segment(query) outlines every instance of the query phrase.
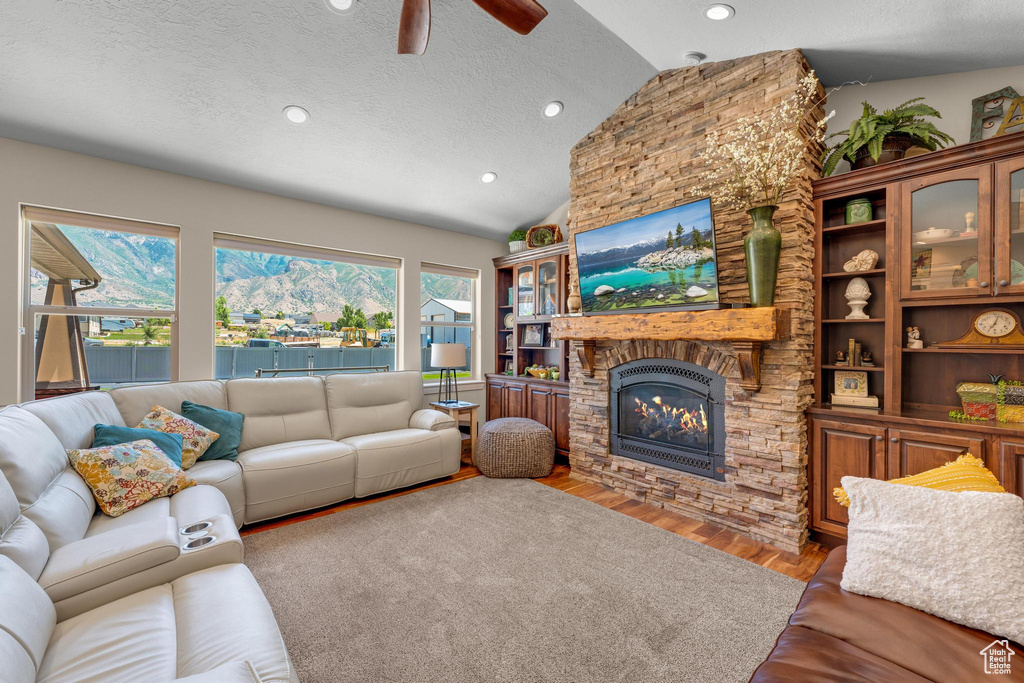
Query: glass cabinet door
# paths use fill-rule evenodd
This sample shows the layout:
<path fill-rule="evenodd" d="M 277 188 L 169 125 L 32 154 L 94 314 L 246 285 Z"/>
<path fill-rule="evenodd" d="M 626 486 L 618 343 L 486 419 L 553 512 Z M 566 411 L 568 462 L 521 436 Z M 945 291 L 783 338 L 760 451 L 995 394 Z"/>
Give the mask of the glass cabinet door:
<path fill-rule="evenodd" d="M 553 315 L 558 312 L 559 300 L 558 302 L 559 293 L 558 262 L 557 257 L 549 260 L 539 261 L 537 268 L 537 314 L 542 315 Z"/>
<path fill-rule="evenodd" d="M 531 317 L 536 315 L 535 304 L 535 270 L 533 264 L 523 264 L 516 267 L 516 290 L 517 312 L 517 317 Z"/>
<path fill-rule="evenodd" d="M 934 175 L 903 183 L 900 227 L 903 240 L 901 277 L 901 294 L 904 299 L 984 295 L 992 292 L 990 203 L 991 199 L 991 166 L 983 166 Z"/>
<path fill-rule="evenodd" d="M 996 294 L 1024 294 L 1024 159 L 1018 158 L 998 163 L 996 167 L 996 191 L 995 201 L 996 223 L 994 251 L 996 272 Z"/>

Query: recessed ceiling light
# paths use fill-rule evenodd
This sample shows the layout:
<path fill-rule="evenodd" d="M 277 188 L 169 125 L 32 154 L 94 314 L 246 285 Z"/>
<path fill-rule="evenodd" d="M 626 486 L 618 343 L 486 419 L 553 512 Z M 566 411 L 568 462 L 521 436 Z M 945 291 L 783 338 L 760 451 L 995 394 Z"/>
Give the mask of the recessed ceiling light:
<path fill-rule="evenodd" d="M 485 172 L 481 177 L 481 182 L 488 184 L 494 182 L 497 178 L 497 174 L 493 172 Z"/>
<path fill-rule="evenodd" d="M 308 122 L 310 118 L 309 112 L 303 108 L 296 105 L 290 105 L 284 108 L 283 113 L 288 121 L 296 125 L 300 125 Z"/>
<path fill-rule="evenodd" d="M 735 14 L 735 10 L 732 6 L 725 4 L 718 3 L 707 6 L 703 10 L 704 16 L 711 20 L 720 21 L 732 18 Z"/>
<path fill-rule="evenodd" d="M 691 51 L 683 54 L 682 63 L 685 66 L 695 66 L 700 64 L 706 57 L 703 53 Z"/>
<path fill-rule="evenodd" d="M 544 117 L 552 118 L 558 115 L 563 111 L 564 107 L 562 103 L 558 101 L 552 101 L 545 106 L 543 110 Z"/>
<path fill-rule="evenodd" d="M 358 0 L 324 0 L 326 5 L 329 10 L 335 13 L 344 15 L 353 13 L 356 9 L 358 4 Z"/>

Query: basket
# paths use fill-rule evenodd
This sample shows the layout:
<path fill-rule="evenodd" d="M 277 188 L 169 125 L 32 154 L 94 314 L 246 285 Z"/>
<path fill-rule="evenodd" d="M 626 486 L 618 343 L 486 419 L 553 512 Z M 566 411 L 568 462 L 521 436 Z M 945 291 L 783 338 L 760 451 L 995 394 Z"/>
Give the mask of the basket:
<path fill-rule="evenodd" d="M 997 400 L 998 390 L 995 384 L 986 383 L 962 382 L 957 385 L 956 391 L 960 398 L 964 413 L 969 417 L 989 420 L 997 418 Z"/>
<path fill-rule="evenodd" d="M 561 242 L 563 238 L 560 228 L 558 224 L 545 224 L 531 227 L 528 231 L 526 239 L 527 245 L 530 249 L 542 247 Z"/>

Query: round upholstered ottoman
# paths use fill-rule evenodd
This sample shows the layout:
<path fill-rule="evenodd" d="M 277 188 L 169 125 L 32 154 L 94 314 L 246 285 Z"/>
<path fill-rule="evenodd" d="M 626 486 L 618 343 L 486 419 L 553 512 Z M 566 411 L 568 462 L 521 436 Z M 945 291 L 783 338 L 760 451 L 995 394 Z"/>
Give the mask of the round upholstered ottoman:
<path fill-rule="evenodd" d="M 531 478 L 547 476 L 553 469 L 555 442 L 551 430 L 534 420 L 522 418 L 499 418 L 484 423 L 478 440 L 475 464 L 485 476 L 496 478 Z"/>

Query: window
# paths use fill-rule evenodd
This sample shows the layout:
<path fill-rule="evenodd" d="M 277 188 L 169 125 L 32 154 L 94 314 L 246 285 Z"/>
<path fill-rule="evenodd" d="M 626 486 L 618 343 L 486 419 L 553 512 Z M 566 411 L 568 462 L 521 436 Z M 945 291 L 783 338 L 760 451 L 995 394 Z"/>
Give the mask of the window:
<path fill-rule="evenodd" d="M 460 378 L 475 377 L 473 347 L 476 341 L 476 293 L 479 271 L 424 263 L 421 267 L 421 331 L 420 335 L 421 363 L 424 379 L 428 381 L 439 379 L 441 368 L 431 366 L 431 345 L 435 343 L 460 343 L 466 346 L 466 364 L 457 369 L 456 375 Z"/>
<path fill-rule="evenodd" d="M 39 398 L 91 388 L 107 388 L 123 384 L 176 380 L 177 293 L 176 288 L 178 231 L 175 227 L 30 207 L 22 211 L 28 246 L 26 255 L 25 348 L 25 398 Z"/>
<path fill-rule="evenodd" d="M 216 236 L 215 347 L 215 378 L 224 379 L 285 370 L 306 370 L 313 374 L 326 374 L 333 369 L 396 368 L 396 328 L 398 259 L 226 236 Z"/>

